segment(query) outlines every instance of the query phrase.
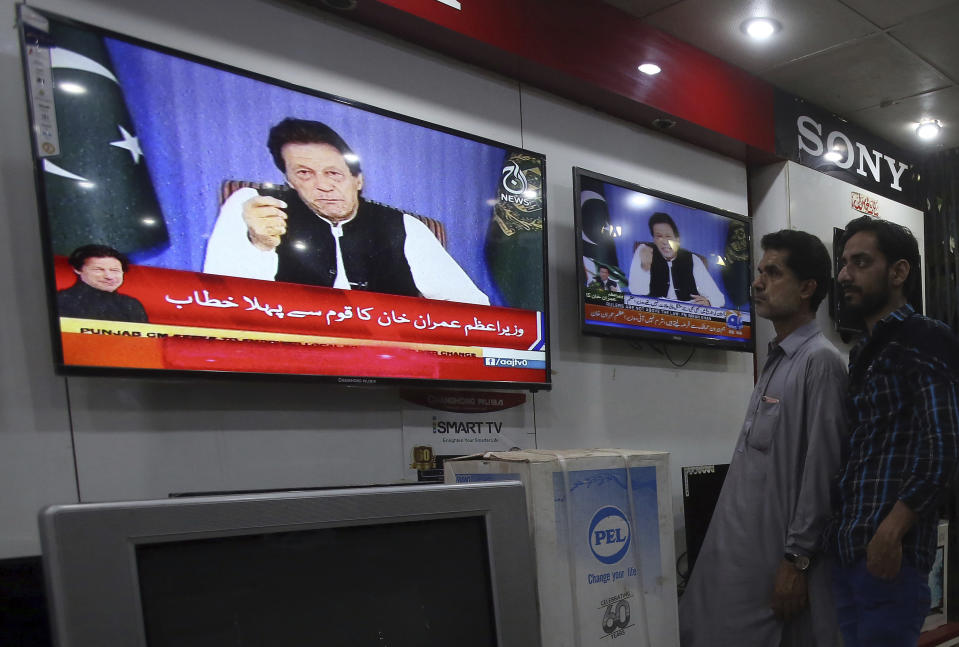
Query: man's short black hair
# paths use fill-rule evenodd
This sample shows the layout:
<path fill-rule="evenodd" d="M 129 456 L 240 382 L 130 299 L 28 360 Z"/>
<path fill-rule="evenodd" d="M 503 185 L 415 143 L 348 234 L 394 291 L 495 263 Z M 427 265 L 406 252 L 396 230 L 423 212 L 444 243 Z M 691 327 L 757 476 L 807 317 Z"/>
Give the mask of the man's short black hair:
<path fill-rule="evenodd" d="M 818 237 L 803 231 L 785 229 L 767 234 L 761 238 L 761 246 L 764 251 L 771 250 L 787 252 L 785 264 L 800 281 L 816 280 L 816 288 L 809 301 L 811 311 L 815 313 L 828 292 L 832 275 L 832 264 L 826 247 Z"/>
<path fill-rule="evenodd" d="M 282 154 L 283 146 L 290 143 L 303 144 L 326 144 L 332 146 L 343 155 L 347 166 L 354 177 L 362 173 L 359 159 L 342 137 L 331 128 L 322 122 L 292 118 L 286 118 L 270 129 L 267 145 L 277 167 L 285 174 L 286 166 Z"/>
<path fill-rule="evenodd" d="M 868 216 L 862 216 L 851 221 L 847 224 L 841 242 L 843 250 L 850 237 L 861 232 L 870 232 L 876 235 L 878 250 L 883 254 L 890 265 L 900 260 L 906 260 L 909 264 L 910 270 L 903 287 L 904 294 L 908 299 L 918 287 L 920 280 L 920 256 L 918 242 L 912 233 L 908 228 L 898 224 Z"/>
<path fill-rule="evenodd" d="M 129 266 L 129 260 L 126 255 L 111 247 L 105 245 L 95 244 L 89 244 L 77 248 L 69 255 L 68 260 L 71 266 L 78 271 L 81 271 L 87 259 L 92 258 L 100 258 L 111 257 L 117 259 L 121 264 L 123 272 L 126 273 Z"/>
<path fill-rule="evenodd" d="M 655 212 L 649 219 L 648 223 L 650 234 L 653 235 L 653 227 L 657 224 L 668 224 L 672 229 L 677 238 L 680 236 L 678 228 L 672 218 L 666 212 Z"/>

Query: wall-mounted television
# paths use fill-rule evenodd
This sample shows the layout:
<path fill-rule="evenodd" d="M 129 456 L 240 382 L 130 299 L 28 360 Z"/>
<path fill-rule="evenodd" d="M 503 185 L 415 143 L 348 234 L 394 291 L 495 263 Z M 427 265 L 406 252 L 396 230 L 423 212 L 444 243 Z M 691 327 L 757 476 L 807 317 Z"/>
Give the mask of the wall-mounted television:
<path fill-rule="evenodd" d="M 515 481 L 465 485 L 429 485 L 178 498 L 161 500 L 55 506 L 41 512 L 40 525 L 44 567 L 55 643 L 61 647 L 104 645 L 135 647 L 257 645 L 394 645 L 398 647 L 528 647 L 540 644 L 535 572 L 523 485 Z"/>
<path fill-rule="evenodd" d="M 547 316 L 545 158 L 539 154 L 185 54 L 21 5 L 22 48 L 36 166 L 36 179 L 57 367 L 62 374 L 211 374 L 297 376 L 351 384 L 428 382 L 533 389 L 550 386 Z"/>
<path fill-rule="evenodd" d="M 573 168 L 577 273 L 580 311 L 583 333 L 710 346 L 751 352 L 754 346 L 750 289 L 752 268 L 750 222 L 745 216 L 579 168 Z"/>

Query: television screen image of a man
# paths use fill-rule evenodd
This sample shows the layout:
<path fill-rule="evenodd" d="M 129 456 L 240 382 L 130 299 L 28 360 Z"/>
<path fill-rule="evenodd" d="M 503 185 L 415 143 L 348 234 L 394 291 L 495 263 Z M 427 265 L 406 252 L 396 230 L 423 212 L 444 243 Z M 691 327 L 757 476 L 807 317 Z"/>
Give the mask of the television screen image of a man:
<path fill-rule="evenodd" d="M 589 282 L 587 287 L 593 289 L 598 289 L 615 292 L 619 292 L 620 290 L 616 281 L 610 278 L 610 273 L 608 268 L 604 266 L 600 266 L 597 273 L 596 278 Z"/>
<path fill-rule="evenodd" d="M 708 270 L 702 257 L 681 247 L 679 230 L 672 218 L 664 212 L 656 212 L 648 219 L 649 231 L 653 238 L 652 243 L 639 243 L 634 251 L 629 271 L 629 291 L 633 294 L 689 302 L 705 306 L 724 307 L 725 297 Z"/>
<path fill-rule="evenodd" d="M 136 298 L 116 292 L 123 284 L 125 274 L 130 267 L 127 257 L 115 249 L 105 245 L 92 244 L 79 247 L 71 253 L 68 260 L 78 279 L 73 286 L 57 293 L 58 312 L 61 317 L 144 323 L 148 321 L 145 309 Z"/>
<path fill-rule="evenodd" d="M 322 122 L 288 118 L 272 127 L 266 144 L 277 168 L 284 174 L 288 187 L 268 192 L 245 187 L 233 193 L 222 206 L 207 246 L 203 272 L 255 279 L 277 281 L 489 305 L 489 297 L 479 289 L 423 222 L 399 209 L 361 198 L 364 180 L 359 158 L 337 132 Z"/>

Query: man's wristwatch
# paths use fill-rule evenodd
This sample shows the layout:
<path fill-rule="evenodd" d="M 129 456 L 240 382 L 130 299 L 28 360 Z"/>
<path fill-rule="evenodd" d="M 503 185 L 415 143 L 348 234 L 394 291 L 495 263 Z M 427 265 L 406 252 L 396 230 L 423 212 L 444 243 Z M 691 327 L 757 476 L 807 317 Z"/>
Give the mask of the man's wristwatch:
<path fill-rule="evenodd" d="M 791 563 L 797 571 L 804 573 L 808 570 L 811 564 L 811 559 L 807 556 L 794 553 L 787 553 L 784 554 L 785 560 Z"/>

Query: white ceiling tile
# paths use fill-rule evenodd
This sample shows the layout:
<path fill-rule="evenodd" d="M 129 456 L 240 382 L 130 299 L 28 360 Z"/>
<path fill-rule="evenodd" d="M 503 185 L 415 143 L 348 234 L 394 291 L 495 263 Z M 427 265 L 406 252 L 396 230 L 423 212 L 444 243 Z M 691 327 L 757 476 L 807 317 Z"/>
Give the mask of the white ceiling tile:
<path fill-rule="evenodd" d="M 959 5 L 959 0 L 841 0 L 844 4 L 857 11 L 880 27 L 885 29 L 899 24 L 914 16 L 918 16 L 935 9 L 952 5 Z"/>
<path fill-rule="evenodd" d="M 949 80 L 886 36 L 878 35 L 849 46 L 835 49 L 795 62 L 762 75 L 768 81 L 836 113 L 844 116 L 853 111 L 952 85 Z"/>
<path fill-rule="evenodd" d="M 959 27 L 959 0 L 604 0 L 651 25 L 862 126 L 879 137 L 917 153 L 959 146 Z M 739 28 L 744 19 L 765 14 L 782 22 L 783 28 L 776 38 L 762 45 L 748 40 Z M 930 145 L 919 142 L 914 134 L 914 125 L 924 115 L 941 119 L 945 125 L 939 140 Z"/>
<path fill-rule="evenodd" d="M 959 2 L 952 5 L 917 17 L 889 31 L 890 35 L 951 77 L 954 82 L 959 82 L 959 20 Z"/>
<path fill-rule="evenodd" d="M 874 107 L 848 114 L 849 119 L 873 133 L 880 133 L 883 138 L 907 150 L 917 153 L 922 153 L 959 147 L 959 87 L 954 86 L 947 89 L 903 100 L 883 108 Z M 943 129 L 937 139 L 930 142 L 924 142 L 915 137 L 915 129 L 919 121 L 925 118 L 939 118 L 943 124 Z"/>
<path fill-rule="evenodd" d="M 799 58 L 878 32 L 874 26 L 855 12 L 835 0 L 775 0 L 746 2 L 742 0 L 683 0 L 649 16 L 645 22 L 738 66 L 755 73 L 762 72 Z M 763 15 L 776 19 L 782 24 L 782 30 L 772 38 L 763 42 L 752 41 L 740 29 L 742 22 L 749 18 Z"/>

